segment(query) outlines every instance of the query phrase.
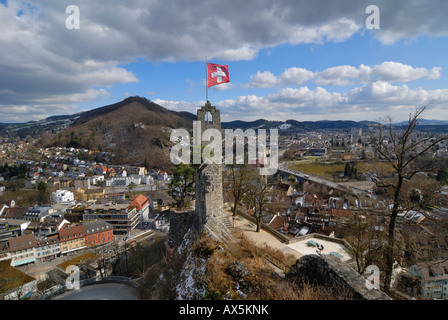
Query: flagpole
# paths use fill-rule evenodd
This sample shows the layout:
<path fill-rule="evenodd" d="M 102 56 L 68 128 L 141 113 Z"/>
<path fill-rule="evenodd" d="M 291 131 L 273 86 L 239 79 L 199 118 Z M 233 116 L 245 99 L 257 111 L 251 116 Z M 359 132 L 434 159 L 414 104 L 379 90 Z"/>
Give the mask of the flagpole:
<path fill-rule="evenodd" d="M 205 57 L 206 67 L 206 102 L 208 102 L 208 72 L 207 61 L 207 57 Z"/>

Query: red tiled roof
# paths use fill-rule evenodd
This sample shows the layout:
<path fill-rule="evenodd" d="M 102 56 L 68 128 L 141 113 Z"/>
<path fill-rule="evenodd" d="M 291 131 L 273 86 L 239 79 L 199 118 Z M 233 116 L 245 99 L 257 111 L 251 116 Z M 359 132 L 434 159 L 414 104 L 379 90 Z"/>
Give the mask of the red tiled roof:
<path fill-rule="evenodd" d="M 69 240 L 68 238 L 70 235 L 70 240 L 71 240 L 84 237 L 85 235 L 85 229 L 83 225 L 77 225 L 79 226 L 67 227 L 60 230 L 59 229 L 59 233 L 61 241 L 65 241 Z"/>
<path fill-rule="evenodd" d="M 278 215 L 274 217 L 274 218 L 269 225 L 271 227 L 274 229 L 278 229 L 283 226 L 287 222 L 287 218 L 283 216 L 278 216 Z"/>
<path fill-rule="evenodd" d="M 149 201 L 149 199 L 141 194 L 137 196 L 131 203 L 132 206 L 136 207 L 137 210 L 142 210 L 142 209 Z"/>
<path fill-rule="evenodd" d="M 23 250 L 34 247 L 36 241 L 33 233 L 32 233 L 21 236 L 13 237 L 9 239 L 10 251 L 16 251 Z"/>
<path fill-rule="evenodd" d="M 352 215 L 351 211 L 350 210 L 336 209 L 330 209 L 329 211 L 333 218 L 338 219 L 338 218 L 342 218 L 351 217 Z"/>

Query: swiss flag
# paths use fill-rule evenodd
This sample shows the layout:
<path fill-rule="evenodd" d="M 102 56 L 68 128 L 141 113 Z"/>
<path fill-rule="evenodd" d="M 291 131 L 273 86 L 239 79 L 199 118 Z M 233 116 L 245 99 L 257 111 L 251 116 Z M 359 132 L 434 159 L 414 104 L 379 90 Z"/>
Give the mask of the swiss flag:
<path fill-rule="evenodd" d="M 226 65 L 220 65 L 211 63 L 207 63 L 207 69 L 208 83 L 207 87 L 210 87 L 218 84 L 225 83 L 229 82 L 229 75 L 228 66 Z"/>

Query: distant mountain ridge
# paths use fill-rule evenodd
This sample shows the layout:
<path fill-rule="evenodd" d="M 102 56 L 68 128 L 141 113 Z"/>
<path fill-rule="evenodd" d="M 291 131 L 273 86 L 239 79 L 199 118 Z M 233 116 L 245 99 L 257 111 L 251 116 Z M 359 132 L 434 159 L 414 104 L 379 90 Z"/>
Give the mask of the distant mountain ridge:
<path fill-rule="evenodd" d="M 169 138 L 171 129 L 178 128 L 192 129 L 192 122 L 197 119 L 197 115 L 186 111 L 175 111 L 169 110 L 143 97 L 133 96 L 116 103 L 71 115 L 55 115 L 43 120 L 17 124 L 0 123 L 0 134 L 14 136 L 24 139 L 28 136 L 40 137 L 39 146 L 67 146 L 82 147 L 98 151 L 107 152 L 115 155 L 117 161 L 139 164 L 145 162 L 149 162 L 155 165 L 164 162 L 167 157 L 167 151 L 170 144 Z M 222 129 L 241 129 L 245 130 L 249 128 L 260 129 L 282 128 L 288 130 L 323 130 L 327 129 L 348 130 L 355 128 L 361 128 L 366 129 L 378 126 L 379 122 L 369 121 L 335 120 L 301 121 L 290 119 L 283 121 L 275 121 L 263 119 L 259 119 L 252 121 L 245 121 L 239 120 L 222 122 Z M 448 132 L 448 121 L 422 119 L 416 129 L 428 132 Z M 408 123 L 405 121 L 394 124 L 398 127 Z"/>
<path fill-rule="evenodd" d="M 222 122 L 222 127 L 226 129 L 235 129 L 262 128 L 266 129 L 278 127 L 285 124 L 290 125 L 294 129 L 300 130 L 333 129 L 367 128 L 373 126 L 377 126 L 378 123 L 369 121 L 365 121 L 337 120 L 332 121 L 328 120 L 312 121 L 299 121 L 291 119 L 284 121 L 271 121 L 263 119 L 259 119 L 252 121 L 239 121 L 241 120 L 226 122 Z"/>
<path fill-rule="evenodd" d="M 152 112 L 169 116 L 173 115 L 182 117 L 188 119 L 195 118 L 196 116 L 190 113 L 186 112 L 180 112 L 169 110 L 143 97 L 136 96 L 132 96 L 125 99 L 117 103 L 97 108 L 77 114 L 76 124 L 79 124 L 88 121 L 92 119 L 109 113 L 119 109 L 127 106 L 133 103 L 137 103 L 144 107 L 147 110 Z"/>
<path fill-rule="evenodd" d="M 448 120 L 444 120 L 428 119 L 419 119 L 418 122 L 419 125 L 448 125 Z M 407 125 L 408 123 L 408 121 L 403 121 L 396 123 L 396 125 Z"/>
<path fill-rule="evenodd" d="M 365 129 L 374 128 L 380 125 L 379 122 L 364 120 L 365 121 L 342 120 L 329 120 L 307 121 L 299 121 L 291 119 L 284 121 L 273 121 L 262 119 L 251 121 L 243 121 L 239 120 L 221 123 L 224 129 L 237 129 L 239 128 L 244 130 L 250 128 L 266 129 L 279 127 L 286 124 L 291 126 L 291 129 L 296 130 L 323 130 L 327 129 L 348 130 L 355 128 L 363 128 Z M 448 131 L 448 121 L 442 120 L 431 120 L 421 119 L 416 129 L 420 131 L 429 132 L 444 132 Z M 404 121 L 402 122 L 392 124 L 397 128 L 408 125 L 408 121 Z"/>

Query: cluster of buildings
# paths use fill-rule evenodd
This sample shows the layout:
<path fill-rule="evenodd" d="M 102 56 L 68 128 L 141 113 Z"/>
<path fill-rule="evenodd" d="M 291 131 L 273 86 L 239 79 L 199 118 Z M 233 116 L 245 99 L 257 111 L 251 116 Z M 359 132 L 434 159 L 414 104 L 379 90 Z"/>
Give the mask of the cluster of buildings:
<path fill-rule="evenodd" d="M 22 235 L 12 237 L 6 242 L 0 243 L 0 260 L 11 260 L 10 265 L 14 267 L 32 263 L 39 263 L 49 261 L 68 253 L 85 248 L 107 243 L 113 241 L 113 229 L 111 225 L 105 221 L 99 220 L 73 226 L 67 223 L 61 223 L 56 231 L 42 238 L 36 238 L 34 233 L 26 233 Z"/>
<path fill-rule="evenodd" d="M 24 189 L 33 190 L 40 186 L 40 182 L 44 182 L 49 195 L 49 203 L 27 207 L 17 206 L 14 200 L 0 200 L 0 274 L 0 291 L 4 289 L 2 285 L 9 272 L 20 272 L 17 267 L 51 261 L 59 257 L 81 250 L 108 243 L 126 237 L 137 228 L 145 229 L 150 228 L 164 231 L 168 230 L 169 209 L 174 201 L 166 192 L 170 176 L 164 170 L 148 170 L 143 166 L 121 165 L 106 165 L 102 163 L 85 159 L 94 159 L 89 150 L 70 148 L 47 148 L 37 149 L 28 142 L 3 139 L 0 148 L 0 156 L 3 170 L 0 176 L 0 193 L 7 191 L 10 181 L 17 179 L 11 172 L 17 168 L 26 168 L 24 183 Z M 35 280 L 31 279 L 29 283 L 36 285 Z M 128 197 L 130 193 L 138 196 Z M 30 288 L 29 293 L 37 290 Z M 27 276 L 22 274 L 16 277 Z"/>
<path fill-rule="evenodd" d="M 4 201 L 0 205 L 0 260 L 11 260 L 11 266 L 18 266 L 30 263 L 38 263 L 52 260 L 70 252 L 113 241 L 115 236 L 119 235 L 126 236 L 133 230 L 137 228 L 152 228 L 164 231 L 168 228 L 166 212 L 174 201 L 163 191 L 148 192 L 146 195 L 140 194 L 132 200 L 111 201 L 107 199 L 83 202 L 74 201 L 73 193 L 67 190 L 57 190 L 51 195 L 55 202 L 50 205 L 38 205 L 28 208 L 16 207 L 14 201 Z"/>
<path fill-rule="evenodd" d="M 27 148 L 30 144 L 23 141 L 15 142 L 4 142 L 0 147 L 0 155 L 8 165 L 25 165 L 28 171 L 26 175 L 25 188 L 35 188 L 38 182 L 43 181 L 47 184 L 49 189 L 68 189 L 75 190 L 79 189 L 86 190 L 101 187 L 105 188 L 107 194 L 107 189 L 122 188 L 131 188 L 136 186 L 141 190 L 152 191 L 165 188 L 166 184 L 170 177 L 166 171 L 153 169 L 149 170 L 142 166 L 120 165 L 106 165 L 95 161 L 81 160 L 91 153 L 89 150 L 70 148 L 55 147 L 51 148 L 42 148 L 31 151 Z M 15 151 L 14 156 L 10 155 L 13 148 Z"/>
<path fill-rule="evenodd" d="M 13 152 L 15 156 L 23 156 L 26 154 L 27 148 L 29 144 L 28 142 L 21 140 L 20 140 L 16 142 L 9 141 L 8 139 L 1 139 L 0 150 L 0 159 L 4 159 L 11 155 Z"/>
<path fill-rule="evenodd" d="M 353 215 L 355 211 L 360 209 L 361 205 L 359 198 L 353 199 L 345 197 L 334 197 L 322 198 L 315 194 L 304 192 L 297 192 L 289 181 L 279 183 L 275 188 L 276 192 L 275 201 L 279 201 L 284 204 L 283 210 L 279 211 L 272 215 L 268 224 L 272 228 L 286 235 L 293 237 L 297 237 L 312 233 L 320 233 L 325 234 L 329 228 L 348 221 Z M 365 198 L 364 202 L 371 199 Z"/>
<path fill-rule="evenodd" d="M 448 252 L 448 241 L 437 236 L 440 225 L 436 221 L 448 217 L 448 209 L 439 206 L 432 211 L 404 210 L 398 213 L 396 222 L 397 250 L 396 263 L 398 267 L 396 281 L 397 289 L 410 296 L 427 299 L 448 299 L 448 254 L 445 259 L 433 260 L 427 255 L 430 253 L 435 254 L 435 250 L 439 250 L 437 256 L 443 256 L 443 252 Z M 282 182 L 275 186 L 276 201 L 282 202 L 281 210 L 271 214 L 270 219 L 265 221 L 268 226 L 287 237 L 294 242 L 313 234 L 332 237 L 356 215 L 362 215 L 365 208 L 380 207 L 387 209 L 382 202 L 377 199 L 368 197 L 362 198 L 358 197 L 352 198 L 348 196 L 323 198 L 318 195 L 310 193 L 297 192 L 289 182 Z M 381 232 L 386 232 L 390 217 L 379 215 L 374 221 L 374 230 Z M 378 237 L 378 241 L 387 241 L 385 237 Z M 434 217 L 436 222 L 426 217 Z"/>
<path fill-rule="evenodd" d="M 0 148 L 0 154 L 8 166 L 23 166 L 27 168 L 25 188 L 34 189 L 41 181 L 46 183 L 47 189 L 51 191 L 50 204 L 36 205 L 29 207 L 18 207 L 13 200 L 3 201 L 0 205 L 0 260 L 12 258 L 12 265 L 20 265 L 32 262 L 39 262 L 88 246 L 113 240 L 112 235 L 125 235 L 138 227 L 166 228 L 166 216 L 160 213 L 168 209 L 173 201 L 164 191 L 170 178 L 166 171 L 160 170 L 148 170 L 144 167 L 125 165 L 109 165 L 81 159 L 89 150 L 70 148 L 46 148 L 29 150 L 29 143 L 23 141 L 13 142 L 3 139 Z M 93 241 L 89 240 L 89 230 L 91 224 L 103 224 L 97 227 L 105 230 L 106 237 Z M 136 191 L 142 193 L 132 200 L 126 200 L 126 191 Z M 5 191 L 5 187 L 1 185 L 0 192 Z M 32 151 L 35 157 L 29 156 Z"/>
<path fill-rule="evenodd" d="M 353 160 L 357 159 L 366 160 L 373 160 L 379 158 L 372 142 L 378 138 L 378 132 L 373 128 L 366 129 L 358 128 L 353 128 L 349 129 L 333 129 L 305 130 L 298 132 L 293 130 L 290 132 L 285 131 L 280 138 L 279 147 L 285 149 L 294 148 L 296 157 L 307 156 L 323 157 L 347 160 Z M 442 141 L 436 145 L 433 151 L 435 156 L 444 158 L 448 158 L 448 141 Z M 432 135 L 437 136 L 437 133 L 417 132 L 413 134 L 412 138 L 422 139 L 422 136 Z M 386 145 L 392 142 L 386 139 L 381 142 Z M 429 138 L 427 144 L 432 143 Z M 423 149 L 425 145 L 420 146 Z"/>
<path fill-rule="evenodd" d="M 370 140 L 371 136 L 370 132 L 364 132 L 360 127 L 349 131 L 345 130 L 311 130 L 303 132 L 296 132 L 292 135 L 287 135 L 282 138 L 279 144 L 281 148 L 294 148 L 296 157 L 308 156 L 317 157 L 327 157 L 338 158 L 348 160 L 363 158 L 374 158 L 374 153 L 372 147 L 366 141 Z"/>

